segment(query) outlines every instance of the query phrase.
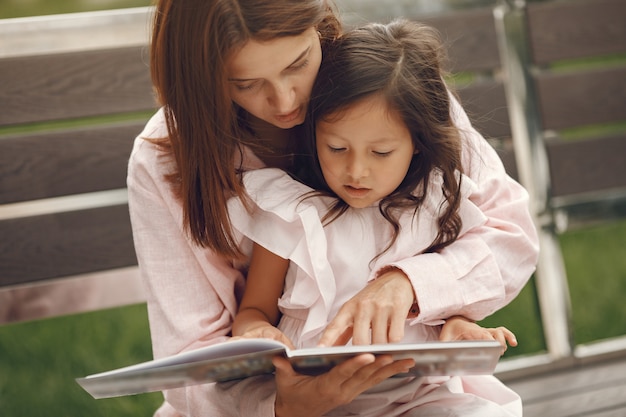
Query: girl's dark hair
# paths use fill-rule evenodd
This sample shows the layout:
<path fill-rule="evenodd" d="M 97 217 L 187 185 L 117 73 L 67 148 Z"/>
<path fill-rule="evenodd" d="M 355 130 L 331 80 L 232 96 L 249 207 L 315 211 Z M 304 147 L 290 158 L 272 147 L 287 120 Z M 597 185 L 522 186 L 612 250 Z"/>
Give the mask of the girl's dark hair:
<path fill-rule="evenodd" d="M 281 37 L 298 35 L 313 27 L 319 30 L 323 49 L 328 40 L 336 39 L 340 32 L 339 20 L 330 0 L 158 0 L 155 7 L 150 59 L 152 80 L 159 104 L 163 106 L 169 137 L 154 141 L 172 154 L 176 164 L 176 171 L 167 177 L 182 203 L 184 227 L 195 242 L 225 256 L 240 255 L 229 221 L 226 202 L 231 195 L 245 196 L 234 162 L 241 149 L 241 141 L 249 137 L 250 128 L 239 114 L 242 110 L 234 105 L 229 94 L 226 70 L 227 60 L 250 39 L 265 41 Z"/>
<path fill-rule="evenodd" d="M 322 62 L 318 76 L 313 88 L 306 126 L 307 137 L 305 153 L 309 155 L 309 168 L 304 171 L 302 181 L 325 194 L 337 197 L 325 182 L 319 165 L 315 143 L 315 126 L 318 119 L 330 122 L 341 118 L 344 111 L 359 101 L 374 95 L 381 95 L 392 110 L 397 112 L 410 132 L 414 146 L 420 152 L 413 156 L 407 175 L 395 191 L 380 202 L 379 211 L 392 225 L 395 231 L 390 247 L 398 236 L 397 210 L 415 209 L 415 213 L 428 196 L 430 180 L 439 173 L 443 179 L 442 188 L 444 199 L 440 207 L 438 221 L 438 234 L 426 251 L 431 252 L 440 250 L 457 238 L 462 225 L 459 214 L 461 171 L 461 134 L 452 121 L 450 111 L 451 94 L 443 78 L 442 62 L 444 58 L 442 44 L 436 31 L 428 26 L 404 20 L 396 20 L 386 25 L 374 24 L 350 31 L 333 42 Z M 339 198 L 323 220 L 332 221 L 348 209 L 348 205 Z"/>

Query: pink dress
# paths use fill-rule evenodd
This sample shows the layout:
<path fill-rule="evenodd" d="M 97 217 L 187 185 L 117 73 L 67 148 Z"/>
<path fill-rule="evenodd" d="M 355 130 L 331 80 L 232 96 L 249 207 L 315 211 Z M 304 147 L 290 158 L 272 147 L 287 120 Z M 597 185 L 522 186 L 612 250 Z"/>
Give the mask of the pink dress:
<path fill-rule="evenodd" d="M 297 348 L 314 347 L 326 326 L 337 313 L 341 306 L 376 277 L 375 273 L 385 266 L 423 252 L 436 237 L 437 231 L 435 221 L 443 199 L 440 175 L 434 175 L 427 199 L 416 215 L 410 209 L 399 216 L 400 233 L 393 246 L 377 257 L 391 240 L 392 227 L 381 215 L 376 205 L 361 209 L 349 209 L 333 222 L 324 226 L 321 220 L 333 203 L 333 198 L 317 196 L 303 199 L 312 189 L 294 180 L 280 169 L 261 169 L 244 174 L 244 185 L 254 205 L 250 213 L 238 198 L 231 199 L 228 206 L 231 223 L 239 234 L 242 247 L 249 249 L 251 240 L 291 262 L 285 281 L 284 292 L 278 303 L 282 316 L 278 326 Z M 521 403 L 518 396 L 503 385 L 497 385 L 493 377 L 471 377 L 468 383 L 462 378 L 431 378 L 389 380 L 356 398 L 350 405 L 335 409 L 331 415 L 392 416 L 418 409 L 428 402 L 432 390 L 438 398 L 443 392 L 435 387 L 444 384 L 450 389 L 450 395 L 463 396 L 467 385 L 481 386 L 483 379 L 490 388 L 481 400 L 493 407 L 503 406 L 502 415 L 520 415 Z M 438 341 L 442 320 L 427 323 L 415 319 L 406 321 L 404 342 Z M 463 222 L 460 238 L 468 232 L 485 224 L 487 217 L 466 197 L 461 200 L 459 212 Z M 468 178 L 463 178 L 462 196 L 471 195 L 473 184 Z M 452 387 L 460 379 L 458 387 Z"/>
<path fill-rule="evenodd" d="M 173 158 L 143 138 L 160 138 L 168 136 L 163 114 L 159 110 L 136 139 L 129 162 L 128 179 L 129 204 L 135 247 L 146 293 L 154 357 L 158 358 L 227 340 L 243 284 L 246 265 L 228 260 L 194 244 L 183 228 L 181 204 L 164 178 L 172 171 L 175 164 Z M 486 216 L 484 224 L 467 232 L 459 239 L 440 253 L 415 256 L 392 262 L 408 275 L 419 298 L 420 314 L 416 321 L 429 325 L 456 314 L 479 320 L 508 304 L 524 286 L 535 268 L 538 252 L 536 231 L 528 209 L 528 193 L 508 176 L 495 152 L 473 128 L 460 106 L 454 101 L 454 121 L 464 131 L 467 141 L 463 162 L 467 175 L 475 185 L 468 199 Z M 181 416 L 274 416 L 275 387 L 273 378 L 259 377 L 232 384 L 204 384 L 164 392 L 165 402 L 155 415 L 168 417 Z M 244 166 L 249 169 L 262 168 L 263 164 L 248 152 L 244 157 Z M 462 413 L 449 415 L 470 415 L 466 406 Z M 446 403 L 437 405 L 436 409 L 444 409 Z M 465 380 L 454 383 L 461 387 Z M 448 389 L 439 385 L 433 389 Z"/>

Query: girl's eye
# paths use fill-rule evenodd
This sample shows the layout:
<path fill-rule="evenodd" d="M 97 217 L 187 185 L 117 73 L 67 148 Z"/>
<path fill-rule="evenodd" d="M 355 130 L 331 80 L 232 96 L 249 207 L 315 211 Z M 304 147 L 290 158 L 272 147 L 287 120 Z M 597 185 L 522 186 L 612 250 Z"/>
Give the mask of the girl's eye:
<path fill-rule="evenodd" d="M 344 151 L 346 148 L 337 147 L 329 146 L 328 147 L 331 153 L 338 153 Z"/>
<path fill-rule="evenodd" d="M 377 156 L 381 157 L 385 157 L 389 156 L 392 152 L 393 151 L 381 152 L 377 151 L 373 151 L 373 153 Z"/>

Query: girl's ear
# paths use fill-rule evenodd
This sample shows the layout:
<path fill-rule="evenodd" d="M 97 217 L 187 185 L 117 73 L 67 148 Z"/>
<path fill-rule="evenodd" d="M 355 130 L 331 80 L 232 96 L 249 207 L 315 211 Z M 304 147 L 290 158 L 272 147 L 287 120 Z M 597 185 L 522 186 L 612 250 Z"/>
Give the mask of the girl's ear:
<path fill-rule="evenodd" d="M 420 154 L 418 153 L 421 151 L 417 148 L 415 148 L 413 154 L 414 155 Z"/>

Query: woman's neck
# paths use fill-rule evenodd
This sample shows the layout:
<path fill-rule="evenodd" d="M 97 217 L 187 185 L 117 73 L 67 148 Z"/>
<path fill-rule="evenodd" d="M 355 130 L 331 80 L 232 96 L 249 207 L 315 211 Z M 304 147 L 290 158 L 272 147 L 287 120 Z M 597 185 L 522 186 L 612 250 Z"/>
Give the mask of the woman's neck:
<path fill-rule="evenodd" d="M 254 142 L 251 146 L 254 152 L 267 166 L 279 168 L 288 170 L 293 165 L 293 139 L 291 135 L 291 130 L 279 128 L 255 117 L 250 116 L 249 124 L 254 134 Z"/>

